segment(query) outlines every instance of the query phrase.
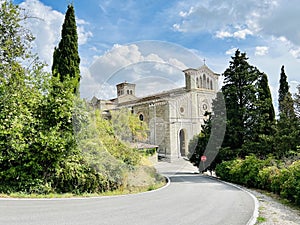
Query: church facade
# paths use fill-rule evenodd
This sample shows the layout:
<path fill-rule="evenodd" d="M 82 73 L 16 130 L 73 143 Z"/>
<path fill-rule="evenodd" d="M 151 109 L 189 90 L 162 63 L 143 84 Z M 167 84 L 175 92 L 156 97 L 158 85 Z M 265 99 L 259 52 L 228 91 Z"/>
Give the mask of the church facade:
<path fill-rule="evenodd" d="M 211 111 L 212 101 L 215 97 L 218 90 L 218 80 L 219 74 L 216 74 L 205 65 L 195 69 L 190 68 L 183 71 L 185 78 L 185 87 L 174 89 L 149 96 L 139 98 L 135 96 L 135 84 L 124 82 L 117 85 L 117 98 L 109 100 L 101 100 L 94 97 L 91 102 L 94 106 L 101 109 L 104 115 L 109 115 L 109 111 L 125 107 L 127 108 L 139 118 L 141 122 L 145 123 L 149 126 L 148 144 L 154 145 L 158 145 L 158 153 L 171 161 L 177 158 L 186 156 L 188 153 L 188 143 L 196 134 L 200 133 L 202 125 L 204 121 L 206 111 Z"/>

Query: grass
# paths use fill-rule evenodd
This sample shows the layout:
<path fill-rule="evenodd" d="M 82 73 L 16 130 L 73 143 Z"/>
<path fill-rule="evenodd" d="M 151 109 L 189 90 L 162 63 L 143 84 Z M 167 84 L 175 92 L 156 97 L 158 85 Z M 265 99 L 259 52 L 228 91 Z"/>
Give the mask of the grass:
<path fill-rule="evenodd" d="M 261 222 L 266 222 L 266 218 L 259 216 L 257 219 L 257 223 L 255 224 L 263 223 Z"/>
<path fill-rule="evenodd" d="M 120 189 L 112 191 L 102 192 L 104 193 L 84 193 L 80 194 L 66 193 L 61 194 L 59 193 L 39 194 L 31 193 L 33 194 L 31 194 L 20 192 L 13 193 L 7 194 L 0 193 L 0 198 L 33 198 L 37 199 L 46 198 L 73 198 L 84 197 L 82 198 L 109 196 L 113 196 L 131 194 L 141 193 L 158 189 L 166 185 L 166 182 L 160 182 L 153 185 L 142 187 L 132 187 L 129 189 Z"/>

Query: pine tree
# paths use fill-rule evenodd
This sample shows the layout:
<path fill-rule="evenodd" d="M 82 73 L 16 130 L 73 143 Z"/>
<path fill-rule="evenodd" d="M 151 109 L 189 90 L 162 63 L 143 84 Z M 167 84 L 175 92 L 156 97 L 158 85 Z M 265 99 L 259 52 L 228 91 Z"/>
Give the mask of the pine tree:
<path fill-rule="evenodd" d="M 295 109 L 295 113 L 299 120 L 300 118 L 300 85 L 298 85 L 297 88 L 297 93 L 295 95 L 294 101 Z"/>
<path fill-rule="evenodd" d="M 283 104 L 285 104 L 285 107 L 285 108 L 288 107 L 286 104 L 288 104 L 287 101 L 289 101 L 289 96 L 288 99 L 285 99 L 288 94 L 289 92 L 289 87 L 287 79 L 287 75 L 285 73 L 284 66 L 283 64 L 281 68 L 280 79 L 279 94 L 278 98 L 279 108 L 279 113 L 285 113 L 284 109 L 283 108 Z M 282 103 L 284 102 L 285 100 L 285 103 Z M 291 105 L 291 102 L 290 103 Z"/>
<path fill-rule="evenodd" d="M 280 77 L 279 96 L 279 118 L 277 122 L 277 131 L 274 138 L 274 142 L 276 143 L 275 148 L 275 155 L 279 158 L 285 157 L 290 155 L 290 153 L 297 150 L 297 146 L 300 145 L 300 138 L 299 140 L 300 131 L 299 127 L 300 127 L 299 121 L 296 116 L 294 106 L 294 101 L 290 92 L 286 74 L 285 74 L 284 70 L 284 66 L 282 66 L 281 71 Z"/>
<path fill-rule="evenodd" d="M 256 131 L 260 134 L 264 134 L 267 135 L 272 134 L 273 127 L 275 123 L 275 111 L 273 106 L 271 93 L 269 88 L 267 75 L 263 73 L 260 73 L 259 78 L 257 84 L 257 89 L 258 93 L 257 98 L 257 110 L 256 110 L 258 130 Z"/>
<path fill-rule="evenodd" d="M 255 84 L 259 76 L 258 70 L 252 66 L 247 62 L 248 58 L 246 57 L 246 53 L 241 53 L 238 49 L 235 54 L 232 58 L 229 68 L 226 69 L 224 73 L 224 86 L 222 87 L 222 91 L 224 95 L 226 105 L 227 115 L 227 127 L 225 140 L 222 147 L 229 147 L 232 149 L 240 149 L 245 142 L 250 139 L 253 134 L 252 132 L 256 117 L 255 115 L 256 113 L 255 108 L 256 110 L 256 93 Z"/>
<path fill-rule="evenodd" d="M 54 77 L 58 77 L 61 82 L 67 81 L 69 77 L 72 81 L 73 85 L 73 94 L 79 95 L 80 71 L 79 66 L 80 62 L 80 58 L 78 52 L 78 39 L 74 8 L 73 5 L 69 5 L 66 13 L 64 22 L 62 28 L 61 36 L 61 40 L 58 46 L 54 51 L 53 58 L 52 73 Z"/>

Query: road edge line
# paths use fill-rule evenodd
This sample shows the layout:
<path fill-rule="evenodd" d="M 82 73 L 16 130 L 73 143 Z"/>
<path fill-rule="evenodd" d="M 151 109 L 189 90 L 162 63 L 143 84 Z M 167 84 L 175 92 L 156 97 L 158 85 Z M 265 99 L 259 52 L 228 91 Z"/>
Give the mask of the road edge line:
<path fill-rule="evenodd" d="M 211 179 L 216 180 L 220 182 L 236 188 L 243 191 L 252 197 L 252 198 L 254 202 L 254 208 L 253 213 L 251 217 L 247 223 L 246 225 L 255 225 L 259 216 L 259 202 L 257 198 L 248 190 L 245 188 L 235 184 L 224 181 L 216 177 L 212 177 L 212 176 L 207 175 L 205 176 Z"/>

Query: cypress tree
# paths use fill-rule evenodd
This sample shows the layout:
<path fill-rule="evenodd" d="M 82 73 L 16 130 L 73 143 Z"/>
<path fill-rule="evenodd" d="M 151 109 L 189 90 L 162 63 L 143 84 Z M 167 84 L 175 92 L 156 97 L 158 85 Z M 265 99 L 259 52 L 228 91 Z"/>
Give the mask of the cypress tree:
<path fill-rule="evenodd" d="M 287 81 L 287 77 L 285 73 L 284 66 L 283 64 L 281 68 L 280 79 L 279 94 L 278 98 L 279 106 L 279 112 L 282 112 L 282 107 L 283 107 L 282 105 L 285 98 L 285 97 L 289 91 L 289 86 Z"/>
<path fill-rule="evenodd" d="M 74 94 L 79 95 L 80 71 L 79 66 L 80 62 L 80 58 L 78 52 L 78 39 L 74 8 L 73 5 L 69 5 L 66 13 L 64 22 L 62 28 L 61 36 L 61 40 L 59 43 L 58 48 L 55 48 L 53 58 L 52 73 L 54 77 L 58 77 L 61 82 L 71 79 L 72 80 L 73 92 Z"/>
<path fill-rule="evenodd" d="M 272 101 L 271 93 L 269 88 L 267 75 L 261 72 L 257 83 L 258 96 L 257 107 L 257 118 L 259 122 L 258 123 L 258 133 L 268 135 L 272 133 L 272 126 L 274 125 L 275 121 L 275 111 L 273 106 Z"/>
<path fill-rule="evenodd" d="M 281 116 L 282 118 L 284 113 L 285 115 L 284 117 L 290 118 L 294 118 L 295 117 L 294 104 L 291 93 L 289 91 L 289 85 L 287 79 L 287 75 L 286 75 L 284 70 L 284 66 L 282 66 L 281 69 L 280 78 L 279 95 L 278 99 L 279 107 L 280 118 Z"/>
<path fill-rule="evenodd" d="M 298 85 L 297 88 L 297 93 L 295 95 L 294 102 L 295 108 L 295 112 L 296 116 L 300 119 L 300 85 Z"/>

